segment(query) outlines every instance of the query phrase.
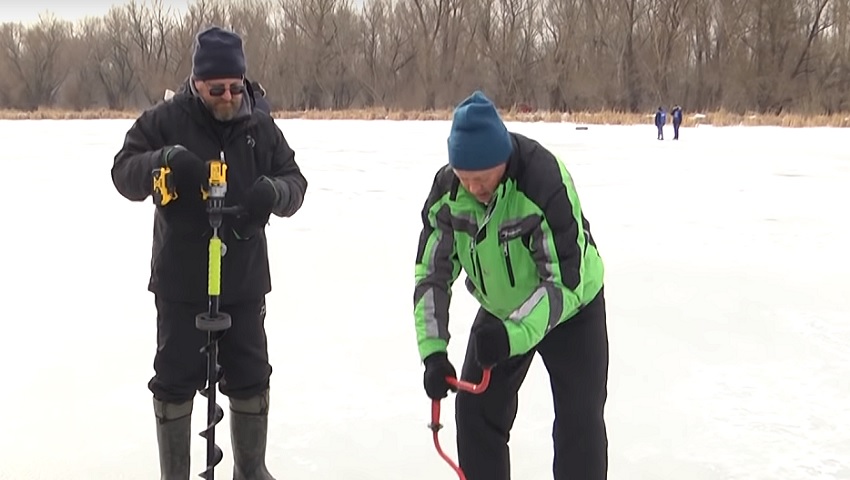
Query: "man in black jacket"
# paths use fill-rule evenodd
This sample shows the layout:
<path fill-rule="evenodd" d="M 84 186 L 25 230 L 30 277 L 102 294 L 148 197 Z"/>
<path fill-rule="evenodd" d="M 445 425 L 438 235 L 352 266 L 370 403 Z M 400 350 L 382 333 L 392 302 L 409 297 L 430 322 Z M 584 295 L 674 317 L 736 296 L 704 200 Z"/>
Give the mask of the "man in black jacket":
<path fill-rule="evenodd" d="M 226 206 L 244 206 L 245 214 L 237 217 L 226 216 L 219 232 L 227 251 L 222 260 L 221 310 L 232 315 L 232 325 L 220 339 L 221 392 L 230 398 L 231 435 L 234 459 L 234 478 L 242 480 L 272 480 L 265 464 L 270 374 L 265 327 L 265 296 L 271 289 L 265 226 L 272 214 L 286 218 L 299 211 L 308 185 L 283 134 L 269 115 L 256 111 L 248 82 L 244 79 L 246 65 L 241 38 L 234 33 L 214 26 L 199 33 L 195 39 L 192 72 L 187 89 L 141 114 L 127 133 L 121 150 L 115 155 L 112 177 L 116 189 L 130 201 L 143 201 L 153 194 L 152 172 L 166 165 L 171 171 L 177 198 L 155 209 L 151 271 L 149 290 L 154 294 L 157 311 L 158 345 L 154 360 L 155 375 L 148 384 L 154 398 L 162 480 L 189 479 L 190 423 L 194 394 L 206 384 L 206 357 L 200 350 L 207 340 L 206 333 L 195 327 L 195 315 L 208 309 L 207 276 L 208 246 L 211 230 L 201 190 L 208 180 L 207 160 L 224 158 L 227 166 Z"/>

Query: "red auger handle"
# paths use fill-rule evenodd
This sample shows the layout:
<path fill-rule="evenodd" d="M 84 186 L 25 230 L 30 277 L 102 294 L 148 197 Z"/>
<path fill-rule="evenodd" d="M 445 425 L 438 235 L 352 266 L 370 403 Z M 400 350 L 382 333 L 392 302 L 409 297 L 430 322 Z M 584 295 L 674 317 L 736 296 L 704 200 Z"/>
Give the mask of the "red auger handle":
<path fill-rule="evenodd" d="M 432 400 L 431 422 L 428 426 L 432 431 L 434 445 L 439 455 L 450 467 L 457 475 L 459 480 L 466 480 L 465 474 L 462 470 L 442 449 L 438 437 L 438 431 L 443 427 L 440 423 L 440 400 Z M 485 391 L 489 385 L 491 374 L 491 368 L 484 368 L 482 374 L 482 380 L 477 384 L 451 377 L 446 377 L 446 381 L 460 391 L 464 391 L 475 394 L 479 394 Z"/>
<path fill-rule="evenodd" d="M 485 391 L 489 385 L 491 374 L 491 368 L 484 368 L 481 381 L 477 384 L 451 377 L 446 377 L 446 381 L 450 384 L 454 386 L 459 390 L 475 394 L 479 394 Z"/>

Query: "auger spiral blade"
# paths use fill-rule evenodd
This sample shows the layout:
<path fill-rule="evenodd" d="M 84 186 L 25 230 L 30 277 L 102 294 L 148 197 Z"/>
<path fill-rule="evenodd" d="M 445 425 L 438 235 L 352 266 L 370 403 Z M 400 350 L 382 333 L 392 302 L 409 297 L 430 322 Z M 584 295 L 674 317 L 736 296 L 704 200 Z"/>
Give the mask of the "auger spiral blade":
<path fill-rule="evenodd" d="M 208 343 L 200 350 L 207 355 L 207 386 L 198 392 L 208 399 L 207 420 L 207 427 L 198 434 L 206 439 L 207 451 L 207 467 L 199 476 L 207 480 L 214 480 L 214 469 L 221 461 L 223 457 L 223 452 L 215 443 L 215 428 L 222 420 L 224 416 L 224 411 L 216 402 L 217 385 L 223 374 L 221 366 L 217 363 L 218 351 L 218 341 L 223 333 L 218 330 L 208 329 Z M 230 324 L 230 316 L 220 311 L 215 317 L 216 325 Z M 199 315 L 198 322 L 202 322 L 210 316 Z"/>

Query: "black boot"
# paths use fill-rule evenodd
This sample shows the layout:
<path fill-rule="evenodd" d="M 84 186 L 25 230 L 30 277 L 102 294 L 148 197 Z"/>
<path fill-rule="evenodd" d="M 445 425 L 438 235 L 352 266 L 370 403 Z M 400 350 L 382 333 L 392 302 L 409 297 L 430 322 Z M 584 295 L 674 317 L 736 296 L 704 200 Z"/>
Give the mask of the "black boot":
<path fill-rule="evenodd" d="M 161 402 L 154 397 L 154 408 L 157 421 L 156 426 L 160 462 L 161 480 L 189 480 L 190 472 L 190 442 L 191 416 L 193 405 L 192 400 L 179 404 Z"/>
<path fill-rule="evenodd" d="M 265 456 L 267 440 L 269 400 L 269 391 L 267 390 L 260 395 L 247 399 L 230 399 L 231 439 L 233 450 L 234 469 L 233 480 L 275 480 L 268 471 L 265 462 Z"/>

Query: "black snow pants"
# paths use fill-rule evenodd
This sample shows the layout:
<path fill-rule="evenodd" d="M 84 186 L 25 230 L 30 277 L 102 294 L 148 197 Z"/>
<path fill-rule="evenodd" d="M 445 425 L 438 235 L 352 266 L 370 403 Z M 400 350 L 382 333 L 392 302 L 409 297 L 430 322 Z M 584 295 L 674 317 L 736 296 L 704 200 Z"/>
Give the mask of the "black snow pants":
<path fill-rule="evenodd" d="M 207 378 L 207 356 L 199 350 L 208 342 L 208 333 L 195 327 L 196 314 L 208 311 L 208 303 L 187 303 L 170 301 L 157 297 L 155 301 L 157 312 L 157 349 L 154 359 L 155 374 L 148 385 L 155 398 L 168 403 L 181 403 L 194 398 L 197 391 L 205 387 Z M 219 362 L 224 374 L 219 384 L 220 393 L 232 398 L 245 399 L 255 396 L 268 388 L 272 369 L 269 363 L 266 334 L 264 324 L 266 310 L 264 297 L 256 300 L 221 306 L 221 310 L 232 315 L 232 325 L 219 340 Z"/>
<path fill-rule="evenodd" d="M 555 480 L 602 480 L 607 478 L 608 460 L 607 450 L 608 442 L 604 416 L 604 406 L 607 399 L 608 355 L 607 321 L 603 289 L 598 296 L 573 318 L 550 331 L 534 350 L 520 357 L 515 357 L 492 369 L 490 386 L 481 394 L 458 392 L 456 399 L 458 461 L 468 480 L 507 480 L 511 479 L 508 439 L 518 409 L 518 391 L 525 378 L 536 351 L 540 354 L 550 377 L 555 415 L 553 430 L 554 452 L 553 471 Z M 469 344 L 461 375 L 465 381 L 480 382 L 482 371 L 474 357 L 474 348 Z M 480 312 L 474 323 L 482 319 Z"/>

